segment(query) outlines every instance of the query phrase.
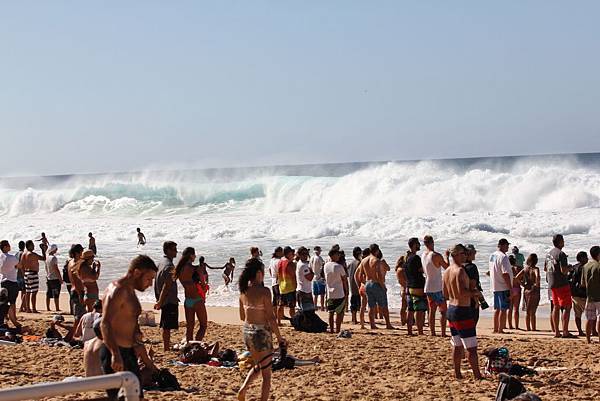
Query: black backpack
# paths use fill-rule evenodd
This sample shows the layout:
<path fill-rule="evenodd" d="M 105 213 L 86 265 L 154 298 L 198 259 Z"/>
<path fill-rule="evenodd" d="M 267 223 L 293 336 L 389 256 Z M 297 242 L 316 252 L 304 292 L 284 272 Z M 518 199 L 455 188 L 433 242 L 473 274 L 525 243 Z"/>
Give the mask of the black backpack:
<path fill-rule="evenodd" d="M 160 390 L 177 391 L 182 389 L 176 377 L 167 369 L 163 368 L 158 371 L 154 374 L 152 378 L 155 383 Z"/>
<path fill-rule="evenodd" d="M 291 319 L 291 324 L 295 330 L 300 331 L 312 333 L 318 333 L 327 332 L 328 324 L 321 319 L 314 311 L 310 310 L 308 311 L 297 312 Z"/>
<path fill-rule="evenodd" d="M 527 391 L 526 390 L 523 384 L 517 379 L 504 373 L 499 373 L 499 384 L 496 395 L 495 401 L 501 401 L 510 400 Z"/>

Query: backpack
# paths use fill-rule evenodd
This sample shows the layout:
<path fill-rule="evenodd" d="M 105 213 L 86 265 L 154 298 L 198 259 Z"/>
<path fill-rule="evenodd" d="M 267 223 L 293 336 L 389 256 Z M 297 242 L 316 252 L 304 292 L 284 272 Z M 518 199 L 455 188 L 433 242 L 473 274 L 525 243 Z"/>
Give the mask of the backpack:
<path fill-rule="evenodd" d="M 499 385 L 496 394 L 495 401 L 501 401 L 510 400 L 527 391 L 526 390 L 523 384 L 517 379 L 513 377 L 503 373 L 499 374 Z"/>
<path fill-rule="evenodd" d="M 160 390 L 177 391 L 181 389 L 181 387 L 176 377 L 168 369 L 164 368 L 159 370 L 153 375 L 152 379 Z"/>
<path fill-rule="evenodd" d="M 304 332 L 313 333 L 318 333 L 327 332 L 328 324 L 323 321 L 315 312 L 314 310 L 308 310 L 306 311 L 298 312 L 292 317 L 290 321 L 295 330 Z"/>

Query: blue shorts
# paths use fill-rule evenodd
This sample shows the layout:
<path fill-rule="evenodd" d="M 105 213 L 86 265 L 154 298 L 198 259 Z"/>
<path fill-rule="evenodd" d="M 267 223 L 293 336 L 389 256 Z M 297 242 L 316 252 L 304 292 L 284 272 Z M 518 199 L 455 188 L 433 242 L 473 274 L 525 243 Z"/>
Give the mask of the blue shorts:
<path fill-rule="evenodd" d="M 505 290 L 507 291 L 494 291 L 494 309 L 497 310 L 503 310 L 501 311 L 508 310 L 510 307 L 510 290 Z"/>
<path fill-rule="evenodd" d="M 326 290 L 326 286 L 325 283 L 318 281 L 313 281 L 312 286 L 312 291 L 314 296 L 323 295 L 325 295 Z"/>
<path fill-rule="evenodd" d="M 388 308 L 387 294 L 385 289 L 378 283 L 372 281 L 368 281 L 365 286 L 367 297 L 368 304 L 369 308 L 373 308 L 377 306 L 384 308 Z"/>

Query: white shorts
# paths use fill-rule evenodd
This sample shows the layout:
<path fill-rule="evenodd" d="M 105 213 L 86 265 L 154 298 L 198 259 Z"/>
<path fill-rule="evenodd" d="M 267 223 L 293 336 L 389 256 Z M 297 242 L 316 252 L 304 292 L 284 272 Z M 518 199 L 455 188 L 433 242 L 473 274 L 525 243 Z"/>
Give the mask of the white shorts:
<path fill-rule="evenodd" d="M 593 302 L 587 301 L 585 309 L 585 313 L 587 321 L 593 320 L 597 320 L 600 315 L 600 302 Z"/>

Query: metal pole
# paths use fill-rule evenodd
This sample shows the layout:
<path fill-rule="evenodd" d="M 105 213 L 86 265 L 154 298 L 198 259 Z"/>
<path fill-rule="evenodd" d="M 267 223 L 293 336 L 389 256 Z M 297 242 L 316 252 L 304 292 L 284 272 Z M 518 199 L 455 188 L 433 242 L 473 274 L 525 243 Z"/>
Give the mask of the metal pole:
<path fill-rule="evenodd" d="M 43 398 L 97 390 L 103 390 L 120 388 L 127 401 L 139 401 L 139 379 L 131 372 L 119 372 L 114 374 L 78 379 L 72 381 L 38 384 L 32 385 L 0 390 L 0 400 L 5 401 L 10 401 L 31 400 Z"/>

